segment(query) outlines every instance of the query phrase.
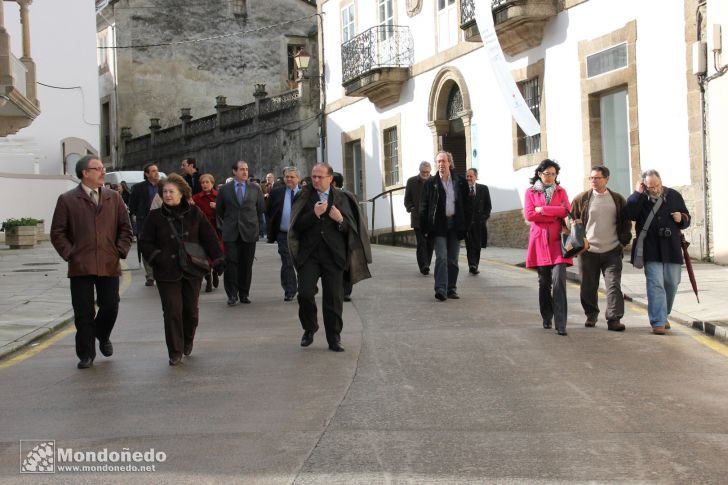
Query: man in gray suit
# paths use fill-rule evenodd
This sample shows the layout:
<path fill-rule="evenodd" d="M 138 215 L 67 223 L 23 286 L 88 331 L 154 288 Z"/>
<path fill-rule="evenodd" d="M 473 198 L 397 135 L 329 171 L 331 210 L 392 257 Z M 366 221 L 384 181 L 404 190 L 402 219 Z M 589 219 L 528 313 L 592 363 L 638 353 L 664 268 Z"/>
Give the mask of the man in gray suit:
<path fill-rule="evenodd" d="M 237 161 L 232 165 L 233 180 L 220 188 L 216 202 L 216 214 L 222 221 L 222 236 L 225 250 L 226 268 L 224 275 L 224 285 L 228 298 L 227 305 L 232 306 L 237 304 L 238 299 L 245 304 L 250 304 L 249 293 L 252 276 L 252 268 L 259 231 L 259 219 L 265 208 L 264 198 L 260 187 L 256 184 L 248 182 L 248 164 L 244 161 Z"/>

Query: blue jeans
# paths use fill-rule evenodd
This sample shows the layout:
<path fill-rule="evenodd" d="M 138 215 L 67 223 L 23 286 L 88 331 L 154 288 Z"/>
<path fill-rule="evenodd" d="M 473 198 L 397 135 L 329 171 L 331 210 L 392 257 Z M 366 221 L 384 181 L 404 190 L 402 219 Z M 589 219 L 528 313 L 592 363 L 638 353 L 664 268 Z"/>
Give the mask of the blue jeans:
<path fill-rule="evenodd" d="M 664 326 L 667 322 L 667 318 L 671 311 L 674 300 L 681 277 L 681 265 L 674 263 L 650 262 L 645 262 L 644 271 L 646 278 L 646 287 L 648 303 L 648 314 L 650 323 L 653 327 L 658 326 Z"/>
<path fill-rule="evenodd" d="M 434 276 L 435 284 L 434 286 L 435 292 L 449 292 L 456 291 L 457 287 L 457 280 L 459 271 L 458 260 L 459 256 L 460 244 L 455 230 L 449 230 L 446 236 L 434 237 L 434 247 L 436 259 L 435 263 Z"/>

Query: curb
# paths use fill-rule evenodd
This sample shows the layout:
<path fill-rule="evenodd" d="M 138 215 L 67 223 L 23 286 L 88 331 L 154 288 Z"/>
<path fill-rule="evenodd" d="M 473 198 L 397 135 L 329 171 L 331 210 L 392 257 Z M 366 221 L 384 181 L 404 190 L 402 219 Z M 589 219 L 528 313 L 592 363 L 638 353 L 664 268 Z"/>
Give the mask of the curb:
<path fill-rule="evenodd" d="M 0 348 L 0 361 L 7 359 L 13 354 L 25 349 L 35 342 L 41 340 L 62 330 L 74 321 L 73 310 L 68 310 L 61 315 L 50 322 L 46 325 L 37 328 L 25 335 L 5 345 Z"/>
<path fill-rule="evenodd" d="M 689 328 L 696 330 L 724 344 L 728 344 L 728 328 L 718 323 L 698 320 L 688 315 L 673 310 L 670 316 L 669 320 L 674 323 L 678 323 Z M 635 298 L 626 293 L 623 293 L 625 300 L 637 305 L 642 308 L 647 309 L 647 300 L 640 298 Z M 579 283 L 581 282 L 578 272 L 567 270 L 566 273 L 567 280 Z M 599 292 L 604 294 L 604 290 L 600 288 Z"/>

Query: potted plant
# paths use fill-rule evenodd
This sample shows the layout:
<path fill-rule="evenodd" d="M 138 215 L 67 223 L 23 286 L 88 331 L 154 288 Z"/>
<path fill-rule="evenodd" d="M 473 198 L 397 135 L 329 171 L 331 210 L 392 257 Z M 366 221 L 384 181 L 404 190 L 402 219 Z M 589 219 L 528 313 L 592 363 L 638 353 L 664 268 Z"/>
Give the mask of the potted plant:
<path fill-rule="evenodd" d="M 37 226 L 40 221 L 38 219 L 26 217 L 18 219 L 11 218 L 4 221 L 0 230 L 5 232 L 5 243 L 12 249 L 32 248 L 36 245 L 37 239 Z"/>

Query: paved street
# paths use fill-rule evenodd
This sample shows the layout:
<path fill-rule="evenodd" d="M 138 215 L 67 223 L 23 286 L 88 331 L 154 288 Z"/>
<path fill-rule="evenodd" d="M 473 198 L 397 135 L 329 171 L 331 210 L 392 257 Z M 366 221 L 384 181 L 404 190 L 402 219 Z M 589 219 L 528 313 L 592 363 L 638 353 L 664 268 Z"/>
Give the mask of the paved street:
<path fill-rule="evenodd" d="M 374 247 L 374 278 L 354 287 L 353 302 L 344 304 L 343 354 L 328 351 L 321 331 L 309 349 L 298 346 L 301 332 L 295 303 L 284 303 L 278 281 L 279 258 L 273 245 L 259 244 L 250 304 L 227 308 L 222 288 L 201 297 L 201 322 L 192 356 L 179 367 L 168 367 L 157 290 L 145 287 L 133 259 L 113 340 L 116 354 L 109 359 L 99 355 L 92 370 L 77 371 L 72 332 L 1 369 L 0 483 L 302 483 L 508 483 L 587 482 L 724 483 L 728 473 L 727 352 L 709 348 L 693 330 L 676 324 L 668 337 L 652 336 L 643 308 L 628 304 L 625 333 L 608 332 L 603 322 L 595 329 L 585 329 L 576 287 L 570 284 L 568 338 L 540 328 L 535 273 L 495 261 L 483 265 L 477 278 L 461 272 L 459 290 L 462 300 L 439 303 L 433 298 L 432 277 L 419 276 L 411 248 Z M 153 473 L 61 473 L 42 475 L 19 475 L 19 440 L 46 440 L 76 451 L 122 450 L 143 451 L 153 448 L 167 455 Z"/>

